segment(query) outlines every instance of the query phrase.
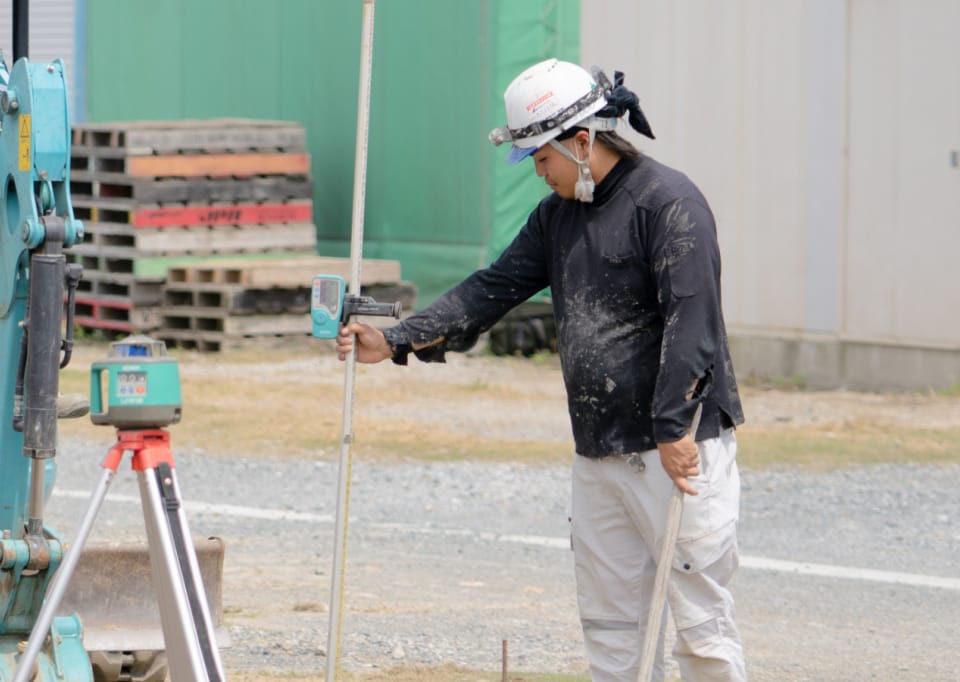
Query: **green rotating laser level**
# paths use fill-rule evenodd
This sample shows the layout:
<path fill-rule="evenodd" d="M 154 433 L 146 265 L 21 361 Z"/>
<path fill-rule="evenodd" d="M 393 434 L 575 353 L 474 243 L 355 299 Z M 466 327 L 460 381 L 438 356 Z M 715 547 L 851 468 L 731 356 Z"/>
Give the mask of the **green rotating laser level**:
<path fill-rule="evenodd" d="M 143 429 L 160 428 L 180 421 L 182 401 L 177 362 L 166 350 L 164 342 L 145 336 L 134 335 L 110 344 L 107 359 L 92 364 L 91 379 L 90 413 L 93 424 L 114 426 L 120 429 Z"/>

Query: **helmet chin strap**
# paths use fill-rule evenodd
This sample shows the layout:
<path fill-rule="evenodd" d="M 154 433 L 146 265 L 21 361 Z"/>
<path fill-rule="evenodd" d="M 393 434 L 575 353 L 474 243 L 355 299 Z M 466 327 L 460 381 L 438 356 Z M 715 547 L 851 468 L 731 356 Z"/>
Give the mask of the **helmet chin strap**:
<path fill-rule="evenodd" d="M 591 127 L 589 131 L 589 143 L 587 156 L 582 159 L 575 155 L 562 143 L 554 139 L 549 140 L 550 145 L 568 159 L 576 164 L 578 168 L 578 179 L 575 185 L 575 199 L 584 203 L 592 203 L 595 184 L 591 173 L 589 164 L 595 135 L 595 130 Z"/>

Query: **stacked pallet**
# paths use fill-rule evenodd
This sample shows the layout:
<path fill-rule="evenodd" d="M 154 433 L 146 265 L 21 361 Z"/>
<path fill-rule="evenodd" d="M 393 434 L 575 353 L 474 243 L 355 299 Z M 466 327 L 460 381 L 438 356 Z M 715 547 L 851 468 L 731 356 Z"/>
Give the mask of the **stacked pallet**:
<path fill-rule="evenodd" d="M 267 340 L 310 336 L 312 325 L 309 314 L 312 277 L 317 274 L 334 274 L 349 279 L 350 260 L 340 258 L 298 257 L 289 259 L 206 263 L 170 267 L 163 293 L 163 304 L 160 310 L 160 328 L 153 334 L 170 345 L 205 351 L 217 351 Z M 371 259 L 362 261 L 363 294 L 373 296 L 380 302 L 400 302 L 405 310 L 413 307 L 416 292 L 412 285 L 401 283 L 399 262 Z"/>
<path fill-rule="evenodd" d="M 71 193 L 75 216 L 83 221 L 86 233 L 85 241 L 71 249 L 72 258 L 84 266 L 84 276 L 77 294 L 76 321 L 81 328 L 128 332 L 148 332 L 160 328 L 164 288 L 168 267 L 251 253 L 251 257 L 315 253 L 316 233 L 312 215 L 312 182 L 303 126 L 297 123 L 228 119 L 196 121 L 136 122 L 76 125 L 73 130 L 71 168 Z"/>

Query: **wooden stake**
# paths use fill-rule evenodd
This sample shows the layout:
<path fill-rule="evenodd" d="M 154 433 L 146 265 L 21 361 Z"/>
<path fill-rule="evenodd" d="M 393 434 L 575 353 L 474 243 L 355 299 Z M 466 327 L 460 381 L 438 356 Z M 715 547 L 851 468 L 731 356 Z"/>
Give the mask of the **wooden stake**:
<path fill-rule="evenodd" d="M 503 639 L 502 644 L 502 682 L 507 682 L 508 678 L 508 644 L 507 639 Z"/>

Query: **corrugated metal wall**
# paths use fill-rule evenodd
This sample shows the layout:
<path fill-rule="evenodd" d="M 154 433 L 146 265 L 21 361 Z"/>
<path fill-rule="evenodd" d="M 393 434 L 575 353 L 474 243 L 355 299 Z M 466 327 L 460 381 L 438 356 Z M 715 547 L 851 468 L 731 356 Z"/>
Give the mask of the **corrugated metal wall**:
<path fill-rule="evenodd" d="M 724 262 L 725 311 L 731 334 L 744 340 L 735 359 L 740 372 L 798 373 L 824 385 L 893 386 L 960 384 L 960 318 L 950 312 L 960 308 L 960 289 L 953 281 L 955 255 L 960 249 L 960 79 L 957 75 L 960 47 L 953 34 L 960 23 L 960 4 L 952 0 L 846 0 L 800 0 L 772 3 L 761 0 L 593 0 L 582 5 L 582 61 L 626 71 L 627 81 L 638 93 L 659 139 L 639 142 L 650 154 L 685 171 L 702 187 L 717 215 Z"/>
<path fill-rule="evenodd" d="M 731 327 L 834 332 L 839 321 L 834 311 L 838 297 L 837 267 L 823 258 L 835 258 L 840 245 L 838 199 L 841 188 L 839 134 L 843 129 L 843 3 L 690 2 L 648 1 L 633 3 L 604 1 L 605 15 L 584 8 L 583 59 L 626 71 L 628 84 L 636 88 L 659 139 L 639 143 L 652 155 L 683 170 L 703 189 L 717 216 L 724 259 L 724 294 L 727 318 Z M 641 26 L 640 35 L 628 41 L 625 28 L 611 37 L 610 27 Z M 819 289 L 807 290 L 808 274 L 823 284 Z M 634 20 L 615 18 L 626 10 Z"/>
<path fill-rule="evenodd" d="M 32 0 L 29 4 L 29 47 L 28 58 L 32 61 L 48 61 L 59 57 L 65 63 L 69 92 L 76 93 L 76 77 L 78 65 L 75 53 L 76 30 L 76 9 L 74 0 Z M 12 0 L 0 0 L 0 47 L 3 51 L 8 67 L 12 67 L 13 59 L 12 16 Z M 72 113 L 77 110 L 74 99 L 72 103 Z"/>
<path fill-rule="evenodd" d="M 844 335 L 860 340 L 875 339 L 896 343 L 919 344 L 956 349 L 960 344 L 960 287 L 956 281 L 957 257 L 960 251 L 960 45 L 956 33 L 960 25 L 960 3 L 950 0 L 928 0 L 924 2 L 875 2 L 861 0 L 851 3 L 849 51 L 849 188 Z"/>
<path fill-rule="evenodd" d="M 502 161 L 485 139 L 490 129 L 503 121 L 501 94 L 517 63 L 529 63 L 553 51 L 575 57 L 579 15 L 579 0 L 538 0 L 516 4 L 502 0 L 411 0 L 376 3 L 364 256 L 400 259 L 404 277 L 418 284 L 421 301 L 428 301 L 490 257 L 498 233 L 518 227 L 523 218 L 495 206 L 491 198 L 510 188 L 529 187 L 527 174 L 506 179 L 492 167 Z M 214 0 L 198 3 L 187 0 L 90 0 L 88 15 L 87 118 L 92 121 L 230 116 L 293 120 L 306 124 L 315 185 L 315 215 L 321 252 L 330 255 L 345 255 L 349 252 L 361 12 L 361 2 Z"/>

